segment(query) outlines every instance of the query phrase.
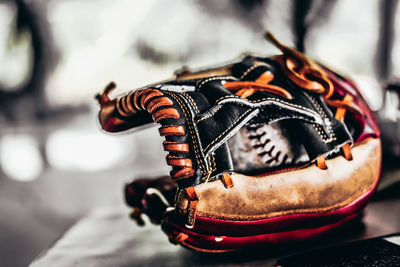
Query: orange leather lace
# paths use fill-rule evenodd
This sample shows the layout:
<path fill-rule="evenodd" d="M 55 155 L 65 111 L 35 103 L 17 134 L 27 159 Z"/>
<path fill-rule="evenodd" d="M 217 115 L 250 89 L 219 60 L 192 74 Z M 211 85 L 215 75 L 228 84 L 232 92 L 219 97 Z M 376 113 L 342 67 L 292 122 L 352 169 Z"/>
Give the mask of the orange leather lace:
<path fill-rule="evenodd" d="M 308 58 L 302 53 L 281 43 L 272 34 L 268 32 L 265 37 L 272 42 L 284 54 L 274 57 L 280 64 L 284 72 L 289 78 L 293 82 L 300 87 L 313 93 L 321 94 L 327 104 L 337 108 L 335 116 L 336 119 L 343 122 L 347 110 L 361 114 L 361 110 L 353 103 L 353 98 L 348 94 L 341 100 L 332 100 L 330 99 L 334 92 L 334 88 L 325 71 L 317 64 Z M 265 72 L 255 81 L 226 82 L 224 85 L 228 90 L 238 90 L 235 94 L 245 99 L 257 91 L 263 91 L 270 92 L 288 99 L 292 99 L 291 94 L 283 88 L 270 84 L 274 77 L 272 73 Z M 352 159 L 351 149 L 349 144 L 345 144 L 341 149 L 345 158 L 348 160 Z M 321 169 L 327 169 L 325 155 L 322 155 L 317 158 L 316 163 L 317 167 Z"/>
<path fill-rule="evenodd" d="M 194 186 L 193 186 L 185 189 L 185 192 L 189 201 L 188 203 L 187 226 L 191 227 L 194 225 L 196 218 L 197 205 L 199 200 L 199 197 L 196 191 Z"/>
<path fill-rule="evenodd" d="M 283 97 L 287 99 L 293 99 L 292 95 L 288 91 L 281 87 L 269 84 L 274 78 L 274 74 L 266 72 L 261 75 L 257 80 L 253 81 L 226 82 L 224 85 L 227 89 L 232 90 L 237 90 L 236 95 L 243 97 L 241 98 L 246 98 L 251 95 L 257 91 L 264 91 L 276 94 Z"/>
<path fill-rule="evenodd" d="M 353 104 L 353 97 L 348 94 L 346 94 L 342 100 L 332 100 L 330 99 L 334 92 L 334 88 L 325 71 L 317 64 L 308 58 L 302 53 L 292 48 L 285 46 L 272 35 L 269 31 L 266 36 L 276 47 L 280 49 L 283 55 L 276 57 L 286 75 L 297 85 L 311 92 L 322 94 L 325 101 L 328 105 L 333 106 L 337 108 L 335 118 L 343 123 L 347 109 L 349 109 L 354 112 L 361 113 L 357 106 Z M 348 143 L 341 148 L 344 156 L 348 161 L 352 159 L 351 149 Z M 322 155 L 317 158 L 317 167 L 321 169 L 327 169 L 325 155 Z"/>
<path fill-rule="evenodd" d="M 129 97 L 133 95 L 133 102 L 137 110 L 147 110 L 151 114 L 154 121 L 157 122 L 167 118 L 172 119 L 179 119 L 180 115 L 177 109 L 171 107 L 173 103 L 171 99 L 167 97 L 159 90 L 150 88 L 131 94 L 127 96 L 129 102 Z M 166 159 L 168 165 L 175 167 L 178 169 L 170 174 L 173 179 L 183 179 L 192 176 L 194 172 L 191 159 L 186 157 L 176 156 L 169 154 Z M 164 141 L 163 146 L 164 150 L 169 152 L 188 153 L 189 151 L 189 145 L 186 143 L 181 143 L 169 141 Z M 168 126 L 162 126 L 159 130 L 160 136 L 171 136 L 176 135 L 180 136 L 185 134 L 184 126 L 179 125 L 172 125 Z M 123 102 L 123 98 L 118 100 Z M 118 102 L 116 106 L 118 107 Z"/>
<path fill-rule="evenodd" d="M 115 109 L 122 117 L 128 118 L 140 111 L 147 111 L 155 122 L 159 122 L 164 119 L 179 119 L 180 115 L 177 109 L 172 106 L 173 104 L 172 100 L 168 97 L 164 96 L 164 93 L 156 89 L 149 88 L 140 91 L 136 91 L 120 98 L 113 100 L 109 99 L 108 95 L 115 87 L 115 83 L 110 83 L 101 94 L 97 95 L 97 98 L 102 108 L 113 104 Z M 191 158 L 174 156 L 169 154 L 166 159 L 167 164 L 176 168 L 171 174 L 171 177 L 176 180 L 191 177 L 194 173 L 194 171 Z M 180 136 L 185 135 L 185 130 L 183 126 L 179 125 L 167 125 L 159 128 L 159 132 L 161 136 Z M 186 143 L 182 143 L 169 141 L 165 141 L 163 144 L 164 150 L 173 153 L 189 153 L 189 145 Z"/>

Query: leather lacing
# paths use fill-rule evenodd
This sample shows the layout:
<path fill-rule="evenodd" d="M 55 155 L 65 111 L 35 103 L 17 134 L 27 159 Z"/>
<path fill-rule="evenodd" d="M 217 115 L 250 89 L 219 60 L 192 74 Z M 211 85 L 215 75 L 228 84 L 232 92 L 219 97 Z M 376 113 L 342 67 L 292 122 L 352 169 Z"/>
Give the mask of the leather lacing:
<path fill-rule="evenodd" d="M 299 86 L 313 93 L 318 93 L 322 95 L 326 103 L 331 106 L 336 107 L 336 111 L 335 118 L 343 123 L 347 109 L 360 114 L 362 114 L 361 110 L 354 104 L 352 95 L 346 94 L 342 100 L 330 100 L 334 93 L 334 88 L 325 71 L 319 66 L 300 52 L 284 45 L 275 38 L 271 33 L 267 33 L 266 36 L 274 45 L 280 49 L 283 55 L 277 57 L 277 58 L 285 73 L 291 80 L 293 82 Z M 350 145 L 351 144 L 347 143 L 341 147 L 344 157 L 348 160 L 352 160 L 352 155 Z M 327 169 L 325 155 L 322 155 L 317 158 L 317 166 L 321 169 Z"/>
<path fill-rule="evenodd" d="M 180 244 L 184 242 L 185 240 L 189 238 L 190 237 L 186 234 L 182 232 L 179 232 L 175 235 L 169 235 L 169 241 L 174 244 Z"/>
<path fill-rule="evenodd" d="M 188 200 L 189 200 L 186 209 L 187 214 L 187 218 L 186 227 L 191 229 L 194 225 L 196 219 L 196 215 L 197 207 L 199 199 L 199 196 L 194 186 L 183 189 L 185 194 Z M 233 187 L 234 185 L 231 175 L 228 173 L 223 173 L 221 177 L 221 180 L 224 186 L 224 187 L 228 189 Z"/>
<path fill-rule="evenodd" d="M 173 106 L 172 100 L 164 95 L 161 91 L 151 88 L 134 92 L 120 98 L 111 101 L 107 95 L 117 86 L 113 83 L 110 83 L 101 94 L 96 97 L 102 107 L 112 104 L 115 106 L 115 111 L 123 118 L 128 119 L 139 111 L 147 111 L 155 122 L 159 122 L 164 119 L 180 119 L 180 114 Z M 190 158 L 174 156 L 169 154 L 166 159 L 168 165 L 178 168 L 178 170 L 171 172 L 171 177 L 176 180 L 194 176 L 194 170 L 192 166 L 192 161 Z M 187 215 L 187 228 L 193 227 L 196 216 L 197 204 L 199 199 L 194 187 L 189 187 L 184 190 L 189 201 L 186 209 Z M 189 153 L 189 144 L 182 142 L 174 142 L 166 140 L 163 143 L 164 150 L 172 153 Z M 185 135 L 185 128 L 181 125 L 164 125 L 159 128 L 159 134 L 162 136 L 181 136 Z M 221 178 L 225 188 L 230 188 L 234 185 L 230 174 L 224 173 Z M 176 242 L 182 242 L 186 237 L 182 235 L 179 235 L 172 239 Z M 141 210 L 134 210 L 132 217 L 136 218 L 140 216 Z"/>
<path fill-rule="evenodd" d="M 107 95 L 115 88 L 115 83 L 110 83 L 103 92 L 103 93 L 97 96 L 101 106 L 109 105 L 110 102 L 115 102 L 115 110 L 122 117 L 128 119 L 139 111 L 146 111 L 151 115 L 153 120 L 157 123 L 164 119 L 180 119 L 180 114 L 177 109 L 173 107 L 173 103 L 171 99 L 165 96 L 163 92 L 152 88 L 136 91 L 120 98 L 111 101 Z M 192 161 L 190 158 L 179 156 L 174 156 L 170 154 L 166 157 L 167 164 L 175 168 L 171 173 L 171 177 L 175 180 L 186 178 L 193 176 L 195 172 L 192 165 Z M 185 135 L 185 128 L 181 125 L 164 125 L 159 128 L 159 134 L 162 136 L 181 136 Z M 163 146 L 164 150 L 171 153 L 182 153 L 184 154 L 189 152 L 189 145 L 183 142 L 183 143 L 168 141 L 164 141 Z"/>
<path fill-rule="evenodd" d="M 334 88 L 325 71 L 318 65 L 309 59 L 302 53 L 292 48 L 285 46 L 272 35 L 269 31 L 266 36 L 276 47 L 280 49 L 283 54 L 273 58 L 280 63 L 284 72 L 289 78 L 293 82 L 300 87 L 314 93 L 322 94 L 325 102 L 329 105 L 337 108 L 335 118 L 343 123 L 347 110 L 361 114 L 361 110 L 353 103 L 353 97 L 347 93 L 342 100 L 334 100 L 330 99 L 334 92 Z M 285 89 L 278 86 L 269 84 L 274 78 L 273 74 L 269 72 L 264 72 L 257 80 L 253 81 L 225 82 L 224 86 L 230 90 L 237 90 L 236 95 L 246 98 L 258 91 L 264 91 L 276 94 L 287 99 L 292 99 L 291 94 Z M 350 144 L 346 143 L 341 149 L 344 157 L 348 160 L 352 160 L 352 156 Z M 325 155 L 321 155 L 316 160 L 317 167 L 321 169 L 327 169 L 326 160 Z"/>
<path fill-rule="evenodd" d="M 267 33 L 267 38 L 284 53 L 274 58 L 281 64 L 286 75 L 297 85 L 313 93 L 317 93 L 322 94 L 326 103 L 337 108 L 335 116 L 336 119 L 343 122 L 347 109 L 358 113 L 362 113 L 353 102 L 353 97 L 348 94 L 341 100 L 332 100 L 330 99 L 334 92 L 333 86 L 326 74 L 320 67 L 298 51 L 284 45 L 277 40 L 271 33 Z M 132 93 L 124 97 L 117 99 L 116 110 L 124 117 L 128 117 L 142 110 L 149 112 L 156 123 L 167 118 L 174 119 L 179 119 L 179 113 L 175 108 L 171 107 L 173 105 L 172 101 L 159 90 L 150 88 Z M 223 85 L 229 90 L 237 90 L 236 95 L 246 98 L 258 91 L 264 91 L 276 94 L 287 99 L 293 99 L 292 95 L 285 89 L 269 83 L 275 78 L 272 73 L 266 72 L 259 77 L 256 81 L 249 81 L 227 82 Z M 174 179 L 180 179 L 192 176 L 194 172 L 191 159 L 167 155 L 167 165 L 177 167 L 181 169 L 170 175 Z M 187 209 L 188 213 L 187 227 L 192 228 L 195 222 L 197 206 L 199 198 L 194 187 L 183 189 L 189 201 Z M 185 135 L 185 130 L 183 126 L 177 125 L 170 125 L 159 127 L 160 136 L 178 136 Z M 164 151 L 172 152 L 187 153 L 189 148 L 187 143 L 179 143 L 168 141 L 163 142 Z M 110 83 L 98 98 L 100 103 L 110 102 L 108 94 L 116 84 Z M 230 188 L 234 185 L 230 173 L 224 173 L 220 179 L 226 188 Z M 170 236 L 170 240 L 174 242 L 181 243 L 189 237 L 183 233 L 179 233 L 175 236 Z M 341 149 L 345 158 L 348 160 L 352 159 L 351 149 L 349 144 L 345 144 Z M 319 169 L 327 169 L 325 155 L 321 155 L 316 160 L 316 164 Z"/>
<path fill-rule="evenodd" d="M 226 82 L 224 85 L 227 89 L 232 90 L 237 90 L 236 95 L 246 98 L 251 95 L 257 91 L 264 91 L 276 94 L 283 97 L 287 99 L 293 99 L 292 95 L 288 91 L 281 87 L 269 84 L 274 78 L 273 74 L 269 72 L 265 72 L 255 81 L 246 81 L 230 82 Z"/>

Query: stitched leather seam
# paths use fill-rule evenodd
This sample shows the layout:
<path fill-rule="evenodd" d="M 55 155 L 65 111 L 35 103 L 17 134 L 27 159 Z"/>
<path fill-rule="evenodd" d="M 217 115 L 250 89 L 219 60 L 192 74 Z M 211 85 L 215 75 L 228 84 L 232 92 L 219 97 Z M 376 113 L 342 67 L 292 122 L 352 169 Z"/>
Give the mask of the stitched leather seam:
<path fill-rule="evenodd" d="M 193 99 L 190 95 L 184 92 L 180 93 L 185 96 L 186 96 L 187 99 L 192 105 L 195 110 L 195 113 L 198 114 L 200 113 L 199 109 L 197 105 Z"/>
<path fill-rule="evenodd" d="M 194 122 L 198 123 L 211 117 L 214 116 L 219 109 L 222 108 L 222 105 L 218 105 L 217 107 L 221 107 L 219 108 L 212 113 L 212 114 L 210 113 L 205 116 L 201 118 Z M 311 123 L 312 123 L 312 121 L 308 119 L 298 116 L 293 115 L 291 116 L 290 117 L 290 118 L 295 119 L 295 118 L 307 121 Z M 270 121 L 268 122 L 270 123 L 280 120 L 278 119 L 274 119 Z"/>
<path fill-rule="evenodd" d="M 249 109 L 243 113 L 232 125 L 217 137 L 208 145 L 206 147 L 203 151 L 203 152 L 205 151 L 212 145 L 216 142 L 217 142 L 220 137 L 222 136 L 232 128 L 246 115 L 251 111 L 253 110 L 251 109 Z"/>
<path fill-rule="evenodd" d="M 251 103 L 256 103 L 269 100 L 276 101 L 284 104 L 302 109 L 310 112 L 314 113 L 316 112 L 312 110 L 302 106 L 294 104 L 284 101 L 280 100 L 280 99 L 268 97 L 269 98 L 264 98 L 256 100 L 245 100 Z M 216 102 L 217 105 L 220 101 L 231 98 L 241 99 L 240 97 L 232 96 L 226 96 L 219 98 Z"/>
<path fill-rule="evenodd" d="M 208 158 L 208 162 L 210 171 L 212 172 L 213 170 L 212 169 L 211 156 L 211 154 Z M 204 179 L 205 178 L 207 177 L 203 177 L 203 181 Z"/>
<path fill-rule="evenodd" d="M 327 125 L 328 131 L 328 135 L 330 135 L 330 137 L 328 140 L 327 138 L 325 134 L 324 133 L 325 138 L 322 137 L 321 133 L 324 132 L 321 126 L 318 126 L 318 130 L 314 125 L 314 127 L 320 135 L 323 140 L 325 143 L 329 143 L 333 141 L 337 140 L 331 125 L 331 122 L 325 113 L 322 108 L 313 96 L 309 96 L 309 98 L 317 108 L 324 119 L 328 119 L 330 123 Z"/>
<path fill-rule="evenodd" d="M 292 106 L 308 111 L 315 113 L 316 112 L 312 110 L 301 106 L 283 101 L 279 99 L 273 98 L 267 97 L 269 98 L 265 98 L 254 101 L 248 100 L 247 101 L 252 103 L 256 103 L 267 100 L 271 100 L 279 102 L 287 105 Z M 335 138 L 333 131 L 332 133 L 333 137 L 328 139 L 324 138 L 322 133 L 324 132 L 320 126 L 313 123 L 313 127 L 319 134 L 324 143 L 329 143 L 337 140 L 336 136 Z M 226 97 L 222 97 L 216 101 L 218 102 L 222 101 L 225 99 L 234 98 L 238 98 L 233 96 L 228 96 Z M 324 118 L 326 118 L 326 114 L 321 110 L 319 111 L 322 113 Z M 320 107 L 319 107 L 319 108 L 323 109 Z"/>
<path fill-rule="evenodd" d="M 208 217 L 217 219 L 238 220 L 256 220 L 272 218 L 286 215 L 297 214 L 307 214 L 326 212 L 337 209 L 341 208 L 351 203 L 364 194 L 369 191 L 373 189 L 376 183 L 374 180 L 374 183 L 366 188 L 363 189 L 360 193 L 356 194 L 345 200 L 341 202 L 327 207 L 315 208 L 302 208 L 283 211 L 276 211 L 261 215 L 246 215 L 238 217 L 239 216 L 233 216 L 228 214 L 224 215 L 216 212 L 208 211 L 198 211 L 197 215 L 203 217 Z"/>
<path fill-rule="evenodd" d="M 203 174 L 205 173 L 207 169 L 203 162 L 202 162 L 200 153 L 200 149 L 197 143 L 197 139 L 195 134 L 194 131 L 193 126 L 189 120 L 188 118 L 192 117 L 188 115 L 190 114 L 190 113 L 180 99 L 171 92 L 169 92 L 165 91 L 165 93 L 169 95 L 175 99 L 179 104 L 181 108 L 185 114 L 185 119 L 187 123 L 189 130 L 190 133 L 192 138 L 192 142 L 194 146 L 194 150 L 197 162 L 200 167 Z"/>
<path fill-rule="evenodd" d="M 197 90 L 201 90 L 199 89 L 206 83 L 211 81 L 218 80 L 232 79 L 236 80 L 237 79 L 232 76 L 220 76 L 216 77 L 212 77 L 205 80 L 201 82 L 197 89 Z"/>
<path fill-rule="evenodd" d="M 337 140 L 337 138 L 336 137 L 328 138 L 321 127 L 320 126 L 313 123 L 314 124 L 312 124 L 315 130 L 317 131 L 321 138 L 324 142 L 325 143 L 329 143 Z"/>
<path fill-rule="evenodd" d="M 188 119 L 186 119 L 187 123 L 188 123 L 189 127 L 191 133 L 194 146 L 198 149 L 199 152 L 200 152 L 201 151 L 200 146 L 196 146 L 197 138 L 196 134 L 195 133 L 194 126 L 192 126 Z M 201 168 L 201 172 L 204 173 L 206 172 L 207 168 L 206 164 L 202 161 L 201 160 L 202 157 L 201 157 L 200 153 L 198 153 L 198 155 L 196 150 L 195 152 L 196 156 L 196 160 L 199 164 Z M 176 98 L 175 98 L 180 104 L 186 115 L 186 118 L 192 117 L 188 115 L 191 114 L 190 110 L 184 105 L 183 101 L 176 96 Z M 186 99 L 184 95 L 182 95 L 182 98 Z M 189 102 L 190 104 L 190 99 Z"/>
<path fill-rule="evenodd" d="M 213 159 L 213 165 L 214 167 L 213 166 L 214 171 L 217 169 L 215 157 L 215 153 L 212 153 Z"/>
<path fill-rule="evenodd" d="M 169 108 L 164 107 L 155 112 L 150 112 L 149 105 L 154 101 L 160 98 L 156 98 L 150 101 L 154 97 L 150 97 L 151 94 L 157 94 L 162 97 L 166 94 L 157 89 L 146 89 L 146 92 L 143 91 L 135 92 L 134 105 L 138 107 L 142 110 L 147 110 L 152 117 L 155 122 L 159 122 L 161 120 L 165 118 L 173 118 L 177 119 L 181 116 L 176 108 Z M 169 154 L 166 159 L 167 160 L 167 164 L 173 166 L 178 167 L 181 169 L 173 174 L 171 172 L 171 178 L 176 180 L 181 179 L 188 177 L 188 172 L 193 176 L 194 171 L 192 167 L 192 159 L 184 157 L 176 157 Z M 174 111 L 177 116 L 169 116 L 165 117 L 165 115 L 161 114 L 158 116 L 156 114 L 163 111 L 170 110 Z M 167 107 L 173 104 L 170 98 Z M 180 160 L 180 162 L 171 162 L 171 160 Z M 186 174 L 182 175 L 182 173 L 184 170 Z M 145 99 L 147 96 L 148 100 Z M 174 134 L 168 134 L 171 135 L 176 135 Z"/>
<path fill-rule="evenodd" d="M 242 76 L 238 79 L 241 80 L 250 72 L 256 68 L 260 66 L 267 66 L 267 65 L 263 63 L 261 64 L 256 64 L 247 69 Z"/>
<path fill-rule="evenodd" d="M 208 114 L 208 115 L 200 119 L 199 119 L 196 121 L 194 122 L 198 123 L 213 116 L 215 114 Z"/>
<path fill-rule="evenodd" d="M 176 96 L 170 92 L 164 92 L 172 96 L 179 104 L 181 108 L 184 112 L 186 117 L 185 118 L 189 127 L 188 127 L 192 138 L 192 142 L 194 146 L 195 150 L 196 162 L 197 160 L 198 164 L 202 170 L 202 174 L 207 169 L 206 166 L 202 165 L 204 164 L 201 160 L 200 152 L 199 154 L 200 149 L 197 145 L 196 138 L 196 136 L 193 129 L 191 124 L 189 121 L 190 115 L 189 117 L 190 112 L 186 109 L 186 107 L 180 99 Z"/>
<path fill-rule="evenodd" d="M 213 109 L 213 113 L 210 112 L 205 116 L 201 118 L 194 122 L 198 123 L 215 115 L 215 114 L 218 110 L 222 108 L 222 105 L 218 105 L 214 107 L 217 107 Z"/>
<path fill-rule="evenodd" d="M 212 160 L 212 156 L 211 154 L 208 158 L 208 161 L 210 168 L 209 172 L 211 173 L 215 171 L 216 171 L 216 167 L 214 162 L 214 166 L 213 168 Z M 209 176 L 206 176 L 201 179 L 204 181 L 208 179 L 208 181 L 211 181 Z"/>

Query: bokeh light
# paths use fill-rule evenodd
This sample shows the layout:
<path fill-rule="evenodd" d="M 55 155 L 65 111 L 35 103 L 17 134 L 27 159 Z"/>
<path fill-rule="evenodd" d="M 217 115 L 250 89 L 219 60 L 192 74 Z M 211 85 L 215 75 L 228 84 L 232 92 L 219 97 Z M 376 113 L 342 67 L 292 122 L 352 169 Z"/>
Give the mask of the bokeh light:
<path fill-rule="evenodd" d="M 37 178 L 41 173 L 43 169 L 43 161 L 36 140 L 32 136 L 26 135 L 6 135 L 1 138 L 0 145 L 0 160 L 2 169 L 8 177 L 14 180 L 24 182 L 31 181 Z"/>

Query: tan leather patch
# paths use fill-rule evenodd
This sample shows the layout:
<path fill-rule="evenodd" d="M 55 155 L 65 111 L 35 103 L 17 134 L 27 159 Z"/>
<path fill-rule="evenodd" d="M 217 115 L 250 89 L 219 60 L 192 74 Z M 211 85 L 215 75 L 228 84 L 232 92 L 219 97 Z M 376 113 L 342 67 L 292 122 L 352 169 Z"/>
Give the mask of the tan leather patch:
<path fill-rule="evenodd" d="M 232 220 L 254 220 L 274 217 L 287 214 L 324 212 L 346 206 L 364 193 L 372 189 L 378 179 L 381 161 L 381 147 L 379 139 L 370 138 L 352 148 L 353 160 L 348 161 L 342 155 L 325 161 L 328 167 L 325 171 L 320 169 L 313 164 L 305 168 L 261 177 L 255 177 L 234 173 L 231 177 L 235 186 L 227 190 L 219 180 L 195 186 L 200 199 L 197 208 L 197 215 L 207 217 Z"/>

